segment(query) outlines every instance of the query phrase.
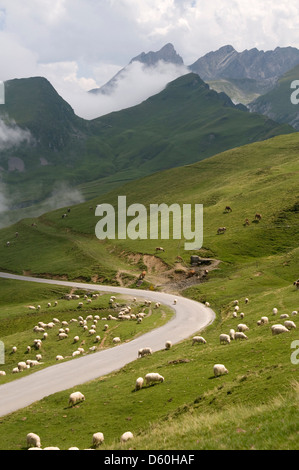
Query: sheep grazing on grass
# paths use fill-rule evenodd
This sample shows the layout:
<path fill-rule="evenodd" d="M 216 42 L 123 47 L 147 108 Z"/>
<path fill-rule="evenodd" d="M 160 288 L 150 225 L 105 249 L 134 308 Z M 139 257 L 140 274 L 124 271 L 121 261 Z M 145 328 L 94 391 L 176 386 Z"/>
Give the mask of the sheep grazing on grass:
<path fill-rule="evenodd" d="M 73 340 L 74 344 L 75 343 L 79 341 L 79 336 L 75 336 Z"/>
<path fill-rule="evenodd" d="M 57 355 L 56 358 L 56 360 L 62 360 L 65 358 L 61 355 Z"/>
<path fill-rule="evenodd" d="M 58 337 L 59 339 L 60 340 L 68 338 L 68 335 L 65 333 L 59 333 Z"/>
<path fill-rule="evenodd" d="M 284 325 L 278 324 L 277 325 L 273 325 L 271 328 L 272 332 L 272 335 L 277 335 L 285 332 L 289 332 L 288 327 L 287 329 Z"/>
<path fill-rule="evenodd" d="M 196 343 L 206 344 L 206 340 L 201 336 L 194 336 L 192 339 L 192 346 Z"/>
<path fill-rule="evenodd" d="M 213 367 L 214 376 L 217 377 L 228 373 L 228 371 L 226 367 L 222 364 L 215 364 Z"/>
<path fill-rule="evenodd" d="M 287 314 L 284 314 L 280 315 L 281 320 L 282 319 L 285 318 L 289 318 L 289 315 Z"/>
<path fill-rule="evenodd" d="M 21 371 L 28 369 L 30 367 L 27 363 L 26 365 L 26 362 L 20 361 L 22 362 L 19 362 L 17 366 L 20 372 Z"/>
<path fill-rule="evenodd" d="M 40 438 L 37 434 L 33 433 L 28 433 L 26 437 L 27 447 L 35 447 L 40 448 L 41 446 L 41 442 Z"/>
<path fill-rule="evenodd" d="M 230 336 L 226 334 L 220 334 L 219 338 L 220 342 L 220 344 L 225 343 L 229 344 L 230 342 Z"/>
<path fill-rule="evenodd" d="M 0 376 L 6 376 L 6 372 L 1 370 L 0 371 Z"/>
<path fill-rule="evenodd" d="M 172 342 L 170 341 L 166 341 L 165 345 L 165 349 L 168 350 L 172 347 Z"/>
<path fill-rule="evenodd" d="M 17 349 L 16 345 L 15 347 L 14 345 L 12 348 L 12 353 L 16 353 Z"/>
<path fill-rule="evenodd" d="M 80 392 L 78 391 L 70 394 L 69 399 L 69 404 L 72 406 L 79 402 L 83 401 L 85 400 L 85 396 Z"/>
<path fill-rule="evenodd" d="M 288 320 L 284 322 L 284 326 L 288 329 L 290 330 L 291 329 L 296 329 L 296 324 L 292 321 Z"/>
<path fill-rule="evenodd" d="M 226 231 L 226 227 L 219 227 L 217 231 L 217 234 L 221 234 L 222 232 L 222 234 Z"/>
<path fill-rule="evenodd" d="M 248 339 L 248 338 L 245 334 L 245 333 L 239 331 L 235 333 L 235 338 L 234 338 L 235 340 L 240 339 Z"/>
<path fill-rule="evenodd" d="M 272 312 L 274 316 L 275 315 L 278 313 L 278 309 L 277 308 L 273 308 Z"/>
<path fill-rule="evenodd" d="M 262 317 L 261 318 L 261 323 L 264 324 L 268 324 L 269 322 L 269 321 L 268 317 L 264 316 Z"/>
<path fill-rule="evenodd" d="M 136 379 L 135 387 L 135 391 L 139 390 L 143 387 L 144 379 L 141 377 L 140 377 Z"/>
<path fill-rule="evenodd" d="M 249 327 L 245 324 L 238 324 L 237 328 L 239 332 L 243 332 L 249 330 Z"/>
<path fill-rule="evenodd" d="M 114 337 L 112 341 L 113 341 L 114 344 L 120 343 L 120 341 L 121 341 L 119 337 Z"/>
<path fill-rule="evenodd" d="M 147 355 L 151 355 L 152 353 L 152 349 L 149 347 L 144 347 L 146 348 L 142 348 L 138 350 L 138 357 L 143 357 Z"/>
<path fill-rule="evenodd" d="M 134 438 L 133 434 L 131 433 L 133 432 L 126 432 L 124 433 L 123 433 L 120 439 L 120 442 L 123 443 L 127 442 L 129 440 Z"/>
<path fill-rule="evenodd" d="M 234 340 L 235 338 L 235 330 L 234 329 L 230 329 L 229 335 L 231 340 Z"/>
<path fill-rule="evenodd" d="M 146 384 L 149 385 L 151 383 L 158 382 L 162 383 L 164 381 L 164 377 L 158 373 L 147 373 L 145 377 Z"/>
<path fill-rule="evenodd" d="M 103 433 L 99 432 L 95 433 L 94 433 L 92 437 L 92 445 L 95 447 L 99 447 L 104 441 L 104 437 Z"/>

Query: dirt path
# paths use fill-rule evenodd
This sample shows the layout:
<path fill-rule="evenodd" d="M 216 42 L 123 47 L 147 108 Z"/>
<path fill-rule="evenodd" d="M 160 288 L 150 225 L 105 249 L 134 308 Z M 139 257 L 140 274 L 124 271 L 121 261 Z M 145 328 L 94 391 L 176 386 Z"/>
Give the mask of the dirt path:
<path fill-rule="evenodd" d="M 137 254 L 130 257 L 130 261 L 136 263 L 142 260 L 144 265 L 147 267 L 147 272 L 145 278 L 146 281 L 164 292 L 179 295 L 185 289 L 194 285 L 198 285 L 208 279 L 209 272 L 218 268 L 221 260 L 202 258 L 201 266 L 188 266 L 182 262 L 177 262 L 174 267 L 170 269 L 160 258 L 152 255 L 143 255 Z M 128 274 L 130 271 L 119 270 L 116 277 L 121 286 L 127 287 L 131 282 L 125 283 L 122 274 Z M 195 272 L 190 273 L 191 270 Z"/>

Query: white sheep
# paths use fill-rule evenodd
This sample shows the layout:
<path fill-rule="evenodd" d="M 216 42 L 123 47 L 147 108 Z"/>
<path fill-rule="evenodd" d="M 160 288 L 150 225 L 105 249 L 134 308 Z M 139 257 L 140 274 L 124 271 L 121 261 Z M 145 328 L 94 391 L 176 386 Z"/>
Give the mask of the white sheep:
<path fill-rule="evenodd" d="M 228 372 L 227 368 L 222 364 L 215 364 L 213 367 L 214 376 L 217 377 L 221 375 L 227 374 Z"/>
<path fill-rule="evenodd" d="M 48 336 L 48 334 L 46 331 L 43 335 L 43 340 L 46 340 Z"/>
<path fill-rule="evenodd" d="M 80 351 L 77 350 L 72 353 L 72 357 L 73 357 L 77 356 L 81 354 Z"/>
<path fill-rule="evenodd" d="M 296 329 L 296 324 L 292 321 L 288 320 L 284 322 L 284 326 L 290 330 L 291 329 Z"/>
<path fill-rule="evenodd" d="M 277 335 L 285 332 L 289 332 L 289 331 L 284 325 L 278 324 L 276 325 L 272 325 L 271 329 L 272 331 L 272 335 Z"/>
<path fill-rule="evenodd" d="M 249 330 L 249 327 L 245 324 L 238 324 L 237 328 L 239 332 L 243 332 Z"/>
<path fill-rule="evenodd" d="M 240 339 L 248 339 L 248 338 L 245 334 L 245 333 L 239 331 L 235 333 L 235 340 Z"/>
<path fill-rule="evenodd" d="M 72 406 L 78 402 L 83 401 L 85 400 L 85 396 L 80 392 L 78 391 L 70 394 L 69 399 L 69 404 L 73 405 Z"/>
<path fill-rule="evenodd" d="M 278 313 L 278 309 L 277 308 L 273 308 L 272 312 L 274 316 L 275 315 Z"/>
<path fill-rule="evenodd" d="M 220 334 L 219 338 L 220 342 L 220 344 L 224 343 L 228 343 L 229 345 L 230 341 L 230 336 L 226 334 Z"/>
<path fill-rule="evenodd" d="M 16 367 L 12 369 L 12 373 L 19 373 L 20 371 L 18 367 Z"/>
<path fill-rule="evenodd" d="M 65 358 L 61 355 L 57 355 L 56 358 L 56 360 L 62 360 Z"/>
<path fill-rule="evenodd" d="M 146 355 L 151 355 L 152 353 L 152 349 L 149 347 L 145 347 L 138 350 L 138 357 L 142 357 Z"/>
<path fill-rule="evenodd" d="M 79 336 L 75 336 L 73 340 L 74 344 L 75 343 L 79 341 Z"/>
<path fill-rule="evenodd" d="M 289 315 L 287 314 L 281 314 L 280 317 L 281 319 L 285 318 L 289 318 Z"/>
<path fill-rule="evenodd" d="M 114 337 L 112 341 L 113 341 L 114 344 L 116 344 L 120 342 L 121 341 L 119 337 Z"/>
<path fill-rule="evenodd" d="M 291 314 L 294 316 L 298 314 L 298 311 L 294 310 L 294 312 L 293 310 Z"/>
<path fill-rule="evenodd" d="M 266 324 L 270 323 L 269 322 L 269 321 L 268 317 L 264 316 L 262 317 L 261 318 L 261 323 Z"/>
<path fill-rule="evenodd" d="M 133 436 L 132 432 L 128 432 L 130 431 L 123 433 L 120 439 L 120 442 L 123 443 L 127 442 L 128 440 L 133 439 L 134 436 Z"/>
<path fill-rule="evenodd" d="M 235 330 L 234 329 L 230 329 L 229 334 L 231 340 L 234 340 L 235 338 Z"/>
<path fill-rule="evenodd" d="M 95 341 L 98 342 L 99 342 L 101 338 L 98 334 L 95 338 Z"/>
<path fill-rule="evenodd" d="M 68 336 L 66 333 L 59 333 L 58 338 L 59 336 L 59 340 L 65 339 L 69 337 Z"/>
<path fill-rule="evenodd" d="M 40 438 L 37 434 L 33 433 L 28 433 L 26 437 L 27 447 L 35 447 L 40 448 L 41 446 L 41 442 Z"/>
<path fill-rule="evenodd" d="M 25 364 L 27 363 L 22 361 L 18 363 L 17 366 L 20 372 L 21 371 L 28 369 L 30 366 L 27 364 Z"/>
<path fill-rule="evenodd" d="M 16 353 L 17 349 L 16 345 L 15 347 L 14 345 L 12 348 L 12 353 Z"/>
<path fill-rule="evenodd" d="M 0 376 L 5 376 L 6 374 L 6 372 L 1 370 L 0 371 Z"/>
<path fill-rule="evenodd" d="M 241 312 L 240 314 L 240 318 L 243 319 L 245 315 L 244 312 Z"/>
<path fill-rule="evenodd" d="M 135 391 L 140 390 L 142 388 L 144 381 L 145 380 L 141 377 L 140 377 L 136 379 L 135 387 Z"/>
<path fill-rule="evenodd" d="M 192 346 L 196 343 L 206 344 L 206 340 L 201 336 L 194 336 L 192 339 Z"/>
<path fill-rule="evenodd" d="M 210 307 L 210 303 L 206 301 L 205 304 L 206 307 Z"/>
<path fill-rule="evenodd" d="M 104 442 L 104 437 L 103 433 L 99 432 L 95 433 L 94 433 L 92 437 L 92 442 L 93 446 L 98 447 Z"/>
<path fill-rule="evenodd" d="M 162 382 L 164 381 L 164 377 L 158 373 L 148 373 L 147 375 L 146 373 L 145 380 L 147 385 L 154 382 Z"/>
<path fill-rule="evenodd" d="M 172 342 L 170 341 L 166 341 L 165 345 L 165 349 L 168 350 L 172 347 Z"/>

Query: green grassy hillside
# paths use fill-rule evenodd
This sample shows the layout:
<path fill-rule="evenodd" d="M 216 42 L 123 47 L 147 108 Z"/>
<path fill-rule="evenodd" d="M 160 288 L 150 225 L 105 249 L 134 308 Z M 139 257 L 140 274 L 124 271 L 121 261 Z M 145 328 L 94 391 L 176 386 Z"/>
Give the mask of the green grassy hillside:
<path fill-rule="evenodd" d="M 220 260 L 217 269 L 210 271 L 204 282 L 184 286 L 183 295 L 202 301 L 209 301 L 217 316 L 215 322 L 200 333 L 208 342 L 204 345 L 191 345 L 191 338 L 174 346 L 168 351 L 161 351 L 133 362 L 118 372 L 83 385 L 79 390 L 87 396 L 84 403 L 72 409 L 66 406 L 70 390 L 58 393 L 9 416 L 1 418 L 0 441 L 3 448 L 24 448 L 27 431 L 41 435 L 43 446 L 56 445 L 63 449 L 75 445 L 82 449 L 91 447 L 92 433 L 100 431 L 105 435 L 104 449 L 130 448 L 148 449 L 298 449 L 298 364 L 291 360 L 292 342 L 299 339 L 296 328 L 278 336 L 271 335 L 271 325 L 286 321 L 279 316 L 285 314 L 298 325 L 298 316 L 291 313 L 298 310 L 298 291 L 292 282 L 298 278 L 299 249 L 298 210 L 299 133 L 295 133 L 231 150 L 197 163 L 151 175 L 95 200 L 72 208 L 67 217 L 61 218 L 62 211 L 54 211 L 34 220 L 25 220 L 16 225 L 0 231 L 0 269 L 20 273 L 27 271 L 39 275 L 62 276 L 66 278 L 119 283 L 119 272 L 129 274 L 129 286 L 143 268 L 147 269 L 147 285 L 156 288 L 163 280 L 163 268 L 176 266 L 176 256 L 184 258 L 180 265 L 188 267 L 192 252 Z M 126 240 L 98 241 L 93 233 L 97 219 L 94 214 L 95 205 L 103 202 L 116 203 L 118 194 L 126 195 L 128 205 L 136 202 L 148 205 L 154 203 L 202 203 L 204 207 L 204 244 L 200 251 L 186 252 L 183 248 L 183 240 Z M 163 383 L 134 392 L 135 380 L 150 371 L 157 371 L 166 378 Z M 248 325 L 247 340 L 233 341 L 227 345 L 220 344 L 219 335 L 236 328 L 240 322 Z M 214 363 L 224 363 L 230 373 L 217 379 L 212 376 Z M 125 446 L 119 444 L 120 433 L 131 430 L 137 438 Z M 3 320 L 7 321 L 11 300 L 6 295 Z M 241 306 L 236 318 L 232 315 L 236 298 Z M 257 325 L 262 316 L 268 316 L 269 324 Z M 218 236 L 217 228 L 226 226 L 226 232 Z M 144 262 L 156 260 L 155 270 Z M 157 245 L 164 247 L 165 252 L 154 252 Z M 255 221 L 256 212 L 262 214 L 262 220 Z M 231 206 L 232 212 L 225 212 L 226 205 Z M 275 316 L 272 311 L 275 306 L 279 310 Z M 245 218 L 249 218 L 249 225 L 244 225 Z M 185 279 L 187 274 L 182 270 L 181 276 Z M 16 229 L 20 235 L 13 239 Z M 5 246 L 8 239 L 12 245 Z"/>

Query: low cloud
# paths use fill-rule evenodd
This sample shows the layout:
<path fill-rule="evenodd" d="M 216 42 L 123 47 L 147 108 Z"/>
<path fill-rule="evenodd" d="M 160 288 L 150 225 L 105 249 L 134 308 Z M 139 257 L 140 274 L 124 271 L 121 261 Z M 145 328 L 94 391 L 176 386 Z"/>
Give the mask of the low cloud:
<path fill-rule="evenodd" d="M 12 147 L 18 146 L 23 143 L 30 143 L 32 139 L 32 136 L 29 130 L 24 130 L 17 126 L 13 119 L 6 122 L 2 119 L 0 119 L 0 151 L 6 150 Z"/>
<path fill-rule="evenodd" d="M 187 74 L 190 71 L 184 66 L 171 64 L 160 61 L 155 67 L 148 67 L 141 63 L 136 61 L 125 68 L 119 75 L 110 94 L 95 93 L 88 93 L 78 87 L 59 89 L 62 95 L 72 106 L 76 114 L 86 119 L 93 119 L 109 113 L 134 106 L 142 102 L 150 97 L 162 91 L 168 83 L 183 75 Z M 56 87 L 59 88 L 58 82 Z"/>

